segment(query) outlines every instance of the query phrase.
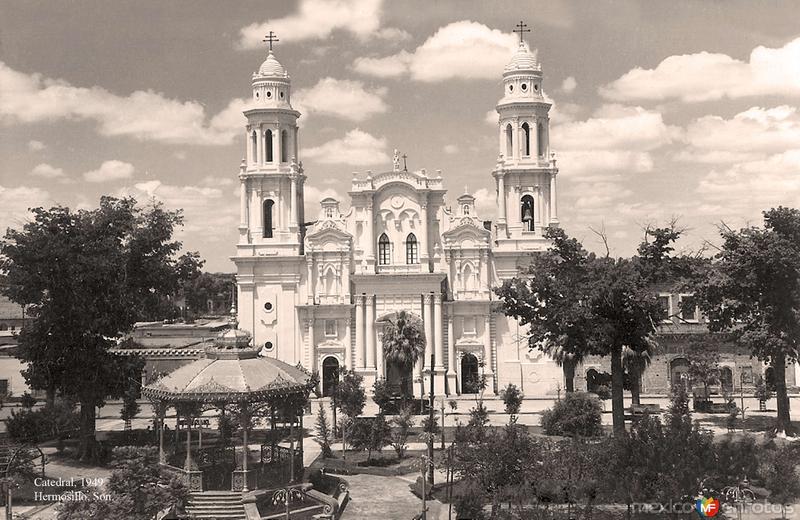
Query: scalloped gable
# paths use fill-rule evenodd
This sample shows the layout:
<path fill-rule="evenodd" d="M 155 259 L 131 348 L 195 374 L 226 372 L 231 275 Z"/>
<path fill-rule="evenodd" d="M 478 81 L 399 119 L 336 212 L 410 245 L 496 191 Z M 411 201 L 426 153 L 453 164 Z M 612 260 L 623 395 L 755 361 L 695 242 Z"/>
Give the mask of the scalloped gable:
<path fill-rule="evenodd" d="M 446 246 L 453 246 L 458 245 L 466 240 L 472 240 L 481 244 L 489 245 L 491 241 L 491 232 L 484 228 L 482 221 L 474 217 L 468 216 L 454 217 L 451 221 L 452 228 L 442 233 L 442 237 Z"/>
<path fill-rule="evenodd" d="M 348 249 L 352 243 L 353 235 L 343 229 L 344 223 L 339 223 L 334 220 L 323 220 L 314 225 L 310 231 L 306 236 L 306 242 L 310 245 L 323 245 L 330 242 L 336 243 L 340 245 L 345 245 Z"/>

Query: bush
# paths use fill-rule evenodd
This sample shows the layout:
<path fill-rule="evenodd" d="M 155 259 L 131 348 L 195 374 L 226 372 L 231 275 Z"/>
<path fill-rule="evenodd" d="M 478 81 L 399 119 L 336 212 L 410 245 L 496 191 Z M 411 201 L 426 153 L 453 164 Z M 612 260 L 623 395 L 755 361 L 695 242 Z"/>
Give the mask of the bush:
<path fill-rule="evenodd" d="M 578 436 L 589 437 L 602 435 L 601 419 L 602 409 L 596 397 L 584 392 L 573 392 L 567 394 L 564 400 L 556 402 L 552 409 L 546 410 L 542 417 L 541 424 L 546 435 Z"/>
<path fill-rule="evenodd" d="M 454 491 L 454 508 L 457 513 L 457 518 L 468 518 L 477 520 L 486 518 L 483 511 L 483 507 L 487 500 L 480 485 L 474 481 L 468 480 L 461 485 L 456 487 Z"/>
<path fill-rule="evenodd" d="M 324 406 L 320 406 L 316 422 L 317 432 L 315 439 L 320 445 L 322 457 L 329 458 L 333 456 L 331 445 L 332 436 L 331 429 Z"/>
<path fill-rule="evenodd" d="M 373 385 L 373 394 L 372 398 L 375 403 L 383 413 L 389 413 L 389 409 L 394 400 L 394 396 L 391 390 L 390 386 L 385 378 L 378 378 Z"/>
<path fill-rule="evenodd" d="M 407 406 L 400 411 L 400 414 L 391 420 L 392 428 L 390 435 L 390 443 L 396 452 L 398 459 L 402 459 L 408 447 L 407 442 L 412 427 L 414 426 L 413 411 L 411 407 Z"/>
<path fill-rule="evenodd" d="M 355 420 L 350 431 L 350 443 L 353 449 L 358 450 L 368 450 L 367 464 L 371 459 L 372 451 L 380 452 L 385 446 L 389 444 L 389 438 L 391 430 L 383 414 L 379 414 L 373 418 L 359 418 Z"/>
<path fill-rule="evenodd" d="M 35 410 L 27 409 L 11 411 L 11 415 L 6 421 L 7 430 L 10 437 L 15 441 L 22 442 L 38 443 L 49 440 L 67 438 L 79 429 L 79 415 L 75 410 L 74 404 L 64 401 L 59 401 L 52 406 Z"/>
<path fill-rule="evenodd" d="M 515 414 L 519 413 L 524 395 L 516 385 L 512 384 L 509 384 L 501 391 L 500 396 L 505 405 L 505 412 L 509 414 Z"/>

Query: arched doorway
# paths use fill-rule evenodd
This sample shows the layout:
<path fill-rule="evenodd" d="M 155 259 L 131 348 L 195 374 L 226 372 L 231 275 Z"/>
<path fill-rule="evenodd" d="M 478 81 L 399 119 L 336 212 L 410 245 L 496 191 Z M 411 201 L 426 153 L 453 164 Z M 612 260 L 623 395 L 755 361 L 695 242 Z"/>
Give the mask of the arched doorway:
<path fill-rule="evenodd" d="M 689 361 L 685 358 L 675 358 L 670 363 L 670 383 L 673 388 L 679 385 L 683 385 L 688 390 L 690 389 L 689 374 Z"/>
<path fill-rule="evenodd" d="M 733 373 L 731 367 L 722 367 L 719 374 L 720 384 L 724 392 L 731 392 L 733 389 Z"/>
<path fill-rule="evenodd" d="M 479 385 L 479 365 L 476 356 L 470 353 L 465 353 L 461 360 L 461 394 L 475 394 L 480 390 Z"/>
<path fill-rule="evenodd" d="M 324 397 L 330 397 L 334 391 L 339 378 L 339 362 L 335 357 L 329 356 L 323 360 L 322 369 L 322 391 Z"/>

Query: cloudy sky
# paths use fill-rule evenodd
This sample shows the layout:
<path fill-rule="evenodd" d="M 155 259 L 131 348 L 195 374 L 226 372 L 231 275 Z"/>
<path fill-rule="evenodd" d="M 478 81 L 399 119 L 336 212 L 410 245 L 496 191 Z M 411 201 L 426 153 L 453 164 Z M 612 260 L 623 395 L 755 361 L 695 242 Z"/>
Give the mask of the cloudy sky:
<path fill-rule="evenodd" d="M 527 39 L 538 49 L 545 76 L 544 90 L 552 100 L 552 148 L 557 151 L 561 170 L 559 215 L 566 230 L 596 250 L 600 246 L 588 227 L 605 228 L 614 254 L 631 255 L 645 225 L 677 216 L 690 233 L 682 245 L 689 250 L 716 238 L 715 225 L 722 221 L 737 226 L 759 222 L 760 210 L 780 204 L 800 207 L 800 32 L 793 2 L 679 1 L 668 2 L 415 0 L 321 0 L 237 2 L 197 1 L 0 1 L 0 228 L 22 225 L 30 206 L 61 204 L 79 208 L 95 206 L 102 194 L 132 194 L 143 200 L 154 197 L 185 211 L 186 225 L 180 236 L 187 248 L 200 251 L 210 270 L 231 271 L 238 218 L 236 177 L 244 149 L 242 99 L 249 95 L 250 75 L 266 57 L 262 36 L 271 29 L 281 38 L 274 52 L 292 76 L 295 107 L 302 111 L 301 155 L 308 177 L 306 214 L 315 217 L 320 196 L 336 193 L 344 198 L 354 171 L 390 169 L 393 148 L 409 154 L 409 168 L 441 169 L 452 200 L 467 188 L 479 195 L 485 217 L 494 218 L 492 170 L 498 151 L 493 107 L 501 95 L 500 75 L 515 46 L 514 24 L 523 18 L 533 30 Z"/>

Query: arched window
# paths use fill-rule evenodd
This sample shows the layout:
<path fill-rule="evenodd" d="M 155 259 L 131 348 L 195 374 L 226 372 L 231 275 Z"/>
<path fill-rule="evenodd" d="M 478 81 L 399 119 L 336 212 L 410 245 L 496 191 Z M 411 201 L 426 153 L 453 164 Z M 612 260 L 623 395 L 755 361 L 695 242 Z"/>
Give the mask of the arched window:
<path fill-rule="evenodd" d="M 273 134 L 271 130 L 267 130 L 265 134 L 265 150 L 266 162 L 270 163 L 273 162 Z"/>
<path fill-rule="evenodd" d="M 506 128 L 506 157 L 510 160 L 513 156 L 513 132 L 511 124 L 508 124 Z"/>
<path fill-rule="evenodd" d="M 256 131 L 253 131 L 252 136 L 252 159 L 253 163 L 258 161 L 258 136 Z"/>
<path fill-rule="evenodd" d="M 526 122 L 522 124 L 523 136 L 523 156 L 530 156 L 530 125 Z"/>
<path fill-rule="evenodd" d="M 537 127 L 537 152 L 539 157 L 543 157 L 545 154 L 545 143 L 544 128 L 542 123 L 539 123 Z"/>
<path fill-rule="evenodd" d="M 419 262 L 418 255 L 418 243 L 416 238 L 414 234 L 410 233 L 407 237 L 406 242 L 406 264 L 416 264 Z"/>
<path fill-rule="evenodd" d="M 521 221 L 523 225 L 523 229 L 527 231 L 534 231 L 534 225 L 535 221 L 534 216 L 534 201 L 532 195 L 526 195 L 522 197 L 520 207 Z"/>
<path fill-rule="evenodd" d="M 391 259 L 390 242 L 387 235 L 384 232 L 379 238 L 378 244 L 379 258 L 379 265 L 388 265 L 391 263 Z"/>
<path fill-rule="evenodd" d="M 281 130 L 281 162 L 288 162 L 288 132 L 285 130 Z"/>
<path fill-rule="evenodd" d="M 464 204 L 462 210 L 463 208 L 463 214 L 465 215 L 469 215 L 470 213 L 469 205 Z"/>
<path fill-rule="evenodd" d="M 266 199 L 263 203 L 263 222 L 264 226 L 263 231 L 263 238 L 273 238 L 273 211 L 274 201 L 270 199 Z"/>

